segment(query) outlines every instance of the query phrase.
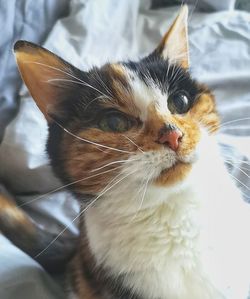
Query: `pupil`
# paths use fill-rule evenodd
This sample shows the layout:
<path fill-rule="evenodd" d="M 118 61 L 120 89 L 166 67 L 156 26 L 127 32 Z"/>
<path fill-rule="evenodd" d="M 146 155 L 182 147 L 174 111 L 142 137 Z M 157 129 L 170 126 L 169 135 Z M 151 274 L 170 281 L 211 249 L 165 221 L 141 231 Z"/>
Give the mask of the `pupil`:
<path fill-rule="evenodd" d="M 168 101 L 168 105 L 169 109 L 172 113 L 182 114 L 187 112 L 189 110 L 190 106 L 189 99 L 185 94 L 181 93 L 177 93 L 170 96 L 170 97 Z"/>
<path fill-rule="evenodd" d="M 109 123 L 109 127 L 113 130 L 118 129 L 119 127 L 119 125 L 120 121 L 118 117 L 114 117 L 114 116 L 110 118 L 108 122 Z"/>

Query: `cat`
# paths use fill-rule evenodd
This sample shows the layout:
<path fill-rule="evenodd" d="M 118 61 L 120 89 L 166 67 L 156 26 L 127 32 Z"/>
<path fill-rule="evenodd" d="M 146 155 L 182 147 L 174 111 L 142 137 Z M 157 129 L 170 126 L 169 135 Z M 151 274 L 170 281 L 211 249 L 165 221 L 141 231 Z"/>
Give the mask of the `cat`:
<path fill-rule="evenodd" d="M 209 88 L 193 79 L 189 71 L 188 36 L 187 25 L 188 9 L 185 4 L 158 46 L 151 54 L 136 61 L 109 63 L 99 68 L 92 68 L 88 73 L 78 69 L 46 49 L 26 41 L 18 41 L 14 47 L 17 63 L 22 77 L 36 103 L 48 122 L 49 134 L 47 149 L 53 169 L 64 184 L 69 184 L 69 189 L 81 203 L 80 222 L 80 235 L 76 253 L 69 266 L 68 273 L 68 282 L 71 298 L 83 299 L 247 299 L 250 278 L 250 246 L 248 229 L 250 220 L 250 208 L 242 200 L 239 192 L 229 176 L 218 148 L 216 134 L 220 122 L 214 97 Z"/>

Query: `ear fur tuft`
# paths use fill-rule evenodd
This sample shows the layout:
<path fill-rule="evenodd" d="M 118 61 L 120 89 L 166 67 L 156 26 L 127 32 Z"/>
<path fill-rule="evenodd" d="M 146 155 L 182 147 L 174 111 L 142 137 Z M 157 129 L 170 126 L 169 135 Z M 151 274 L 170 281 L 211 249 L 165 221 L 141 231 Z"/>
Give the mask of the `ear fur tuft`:
<path fill-rule="evenodd" d="M 37 105 L 48 121 L 52 121 L 49 115 L 50 110 L 55 110 L 57 105 L 62 97 L 62 93 L 66 91 L 58 84 L 65 81 L 65 85 L 63 87 L 68 88 L 70 80 L 72 81 L 72 73 L 77 69 L 53 53 L 37 45 L 30 42 L 20 40 L 15 43 L 14 47 L 14 51 L 19 70 L 23 80 L 25 83 L 30 93 L 34 99 Z"/>
<path fill-rule="evenodd" d="M 161 42 L 155 51 L 158 53 L 165 59 L 167 59 L 171 62 L 180 64 L 184 69 L 189 67 L 189 53 L 188 38 L 188 5 L 183 5 L 178 16 L 176 18 L 168 31 L 164 36 Z"/>

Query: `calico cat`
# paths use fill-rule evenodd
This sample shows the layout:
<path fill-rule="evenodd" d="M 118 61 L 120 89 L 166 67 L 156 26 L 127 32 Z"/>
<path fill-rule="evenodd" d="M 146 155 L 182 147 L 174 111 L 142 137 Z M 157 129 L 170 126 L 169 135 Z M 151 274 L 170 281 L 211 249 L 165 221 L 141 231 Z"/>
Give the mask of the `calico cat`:
<path fill-rule="evenodd" d="M 248 229 L 250 220 L 250 208 L 240 199 L 240 194 L 228 174 L 220 155 L 215 136 L 219 121 L 214 97 L 209 89 L 192 78 L 189 72 L 187 29 L 188 8 L 184 6 L 157 48 L 151 54 L 137 61 L 109 63 L 99 68 L 94 68 L 87 72 L 82 71 L 45 49 L 25 41 L 17 41 L 14 50 L 21 75 L 37 105 L 48 121 L 49 133 L 47 148 L 51 163 L 56 174 L 69 188 L 81 204 L 80 221 L 80 236 L 76 254 L 69 267 L 69 282 L 72 298 L 89 299 L 246 299 L 250 280 L 250 246 Z"/>

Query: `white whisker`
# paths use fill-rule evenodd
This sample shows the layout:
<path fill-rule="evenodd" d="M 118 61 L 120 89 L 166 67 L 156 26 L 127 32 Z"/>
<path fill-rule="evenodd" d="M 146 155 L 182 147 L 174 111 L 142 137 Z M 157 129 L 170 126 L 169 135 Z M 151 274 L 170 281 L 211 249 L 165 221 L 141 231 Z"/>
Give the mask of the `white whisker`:
<path fill-rule="evenodd" d="M 94 172 L 102 169 L 108 166 L 119 163 L 128 163 L 133 161 L 137 161 L 139 159 L 128 159 L 130 160 L 126 159 L 128 160 L 120 160 L 111 162 L 105 165 L 90 171 L 90 172 Z"/>
<path fill-rule="evenodd" d="M 108 97 L 101 95 L 93 99 L 84 106 L 84 110 L 87 110 L 88 107 L 96 101 L 99 101 L 97 100 L 104 98 L 105 99 Z"/>
<path fill-rule="evenodd" d="M 132 140 L 127 136 L 125 135 L 121 135 L 124 137 L 137 147 L 137 149 L 143 153 L 145 152 Z"/>
<path fill-rule="evenodd" d="M 34 257 L 37 258 L 40 256 L 54 243 L 72 224 L 73 223 L 85 212 L 92 206 L 93 206 L 98 199 L 108 191 L 112 188 L 130 175 L 137 171 L 134 171 L 126 175 L 121 179 L 117 181 L 112 185 L 108 188 L 107 189 L 107 185 L 102 192 L 84 209 L 75 217 L 74 218 L 69 225 L 66 226 L 51 242 L 39 253 Z M 108 186 L 110 184 L 109 182 Z"/>
<path fill-rule="evenodd" d="M 229 161 L 225 161 L 240 171 L 246 176 L 249 178 L 250 178 L 250 176 L 243 170 L 239 167 Z"/>
<path fill-rule="evenodd" d="M 141 201 L 139 206 L 135 214 L 131 220 L 130 223 L 134 221 L 136 218 L 136 217 L 142 208 L 146 193 L 148 185 L 150 179 L 150 175 L 149 175 L 146 181 L 144 189 L 142 195 Z"/>
<path fill-rule="evenodd" d="M 230 173 L 228 174 L 238 182 L 249 191 L 250 191 L 250 188 L 237 178 L 231 174 Z"/>
<path fill-rule="evenodd" d="M 102 92 L 96 88 L 92 86 L 86 82 L 77 77 L 72 74 L 62 70 L 62 69 L 57 68 L 43 63 L 31 61 L 27 61 L 24 63 L 28 63 L 40 65 L 51 69 L 56 70 L 68 76 L 77 80 L 77 81 L 60 78 L 58 78 L 47 80 L 48 83 L 55 81 L 63 81 L 75 83 L 80 84 L 81 82 L 81 85 L 86 86 L 100 93 L 109 98 L 110 97 L 106 95 Z"/>
<path fill-rule="evenodd" d="M 250 165 L 250 163 L 244 160 L 236 160 L 232 161 L 231 157 L 229 156 L 224 155 L 224 157 L 230 161 L 234 162 L 232 163 L 236 163 Z"/>
<path fill-rule="evenodd" d="M 112 98 L 113 96 L 111 91 L 106 84 L 105 84 L 100 75 L 98 72 L 99 71 L 94 71 L 95 75 L 97 78 L 95 78 L 97 82 L 99 82 L 104 89 L 110 96 Z"/>
<path fill-rule="evenodd" d="M 190 23 L 191 19 L 192 18 L 196 8 L 197 8 L 199 0 L 196 0 L 194 4 L 194 6 L 191 12 L 190 14 L 189 12 L 188 23 Z"/>
<path fill-rule="evenodd" d="M 97 143 L 84 138 L 82 138 L 76 135 L 65 128 L 59 123 L 55 120 L 54 120 L 57 125 L 61 127 L 65 132 L 79 140 L 83 141 L 90 144 L 100 147 L 101 147 L 112 150 L 124 153 L 128 153 L 131 154 L 131 152 L 119 149 L 117 149 L 112 147 L 106 146 L 102 144 Z"/>
<path fill-rule="evenodd" d="M 244 130 L 249 131 L 250 127 L 250 125 L 246 126 L 246 125 L 244 126 L 225 126 L 221 128 L 220 126 L 219 129 L 221 132 L 227 131 L 226 130 L 228 131 L 231 130 L 237 130 L 235 131 L 240 130 Z M 250 132 L 245 132 L 248 133 Z"/>
<path fill-rule="evenodd" d="M 83 178 L 70 183 L 57 188 L 47 193 L 33 199 L 20 205 L 18 205 L 18 207 L 22 207 L 27 205 L 31 203 L 44 198 L 56 192 L 61 190 L 78 183 L 91 178 L 107 173 L 111 172 L 120 168 L 122 168 L 122 166 L 118 166 L 118 167 L 104 171 L 100 173 L 92 175 L 86 178 L 86 177 Z"/>
<path fill-rule="evenodd" d="M 234 119 L 236 120 L 229 121 L 222 123 L 221 122 L 220 128 L 224 127 L 226 125 L 233 123 L 242 121 L 246 120 L 250 120 L 250 117 L 245 117 L 247 118 Z"/>

